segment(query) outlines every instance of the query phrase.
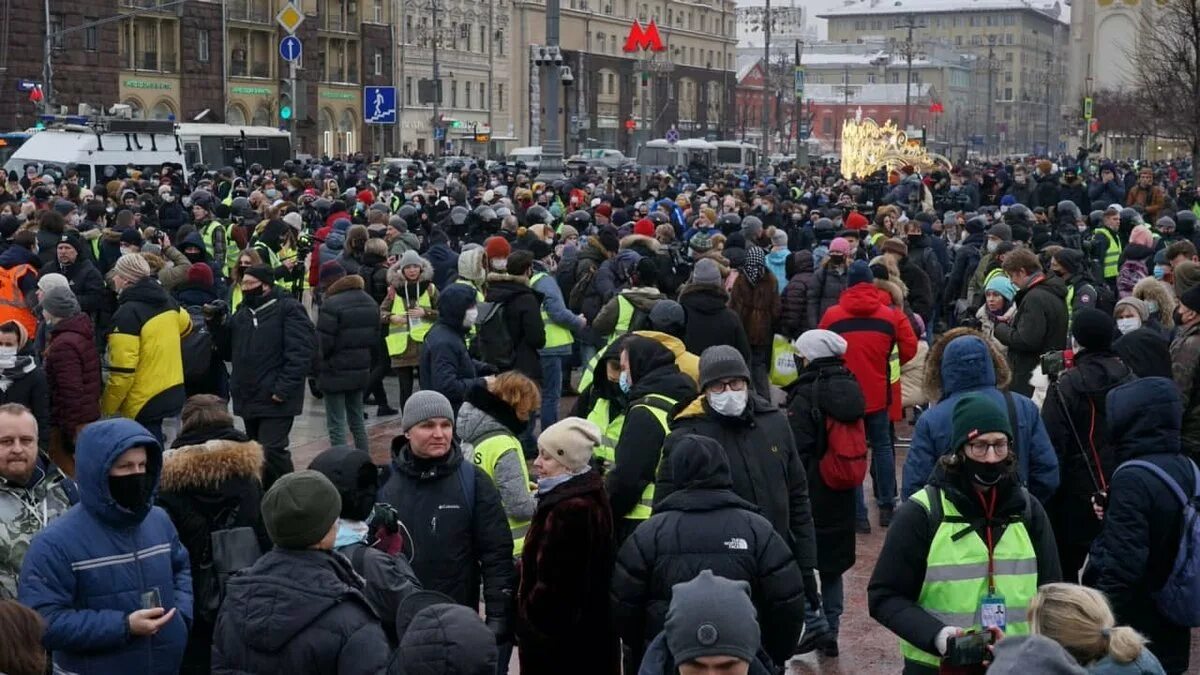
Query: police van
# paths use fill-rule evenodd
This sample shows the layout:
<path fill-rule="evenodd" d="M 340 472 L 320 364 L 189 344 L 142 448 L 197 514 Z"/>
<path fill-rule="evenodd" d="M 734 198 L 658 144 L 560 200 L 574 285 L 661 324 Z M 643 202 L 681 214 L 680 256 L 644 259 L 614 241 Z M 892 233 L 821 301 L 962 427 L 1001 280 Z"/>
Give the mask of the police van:
<path fill-rule="evenodd" d="M 279 167 L 292 156 L 290 134 L 272 127 L 193 123 L 115 118 L 65 117 L 54 116 L 44 119 L 45 128 L 36 131 L 5 161 L 4 170 L 21 174 L 31 165 L 41 173 L 63 173 L 70 167 L 77 171 L 80 183 L 89 186 L 124 175 L 124 170 L 131 167 L 146 173 L 157 173 L 163 165 L 170 165 L 187 177 L 196 165 L 218 168 L 224 166 L 246 166 L 257 163 L 267 167 Z"/>

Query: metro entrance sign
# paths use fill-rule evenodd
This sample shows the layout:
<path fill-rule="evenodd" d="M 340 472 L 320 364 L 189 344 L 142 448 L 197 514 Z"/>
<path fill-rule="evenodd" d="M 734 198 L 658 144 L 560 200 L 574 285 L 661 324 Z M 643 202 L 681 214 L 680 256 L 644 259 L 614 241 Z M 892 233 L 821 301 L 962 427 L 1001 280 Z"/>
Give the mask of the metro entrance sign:
<path fill-rule="evenodd" d="M 623 48 L 623 52 L 630 53 L 641 51 L 663 52 L 667 50 L 654 20 L 650 21 L 644 29 L 639 21 L 635 20 L 631 27 Z"/>

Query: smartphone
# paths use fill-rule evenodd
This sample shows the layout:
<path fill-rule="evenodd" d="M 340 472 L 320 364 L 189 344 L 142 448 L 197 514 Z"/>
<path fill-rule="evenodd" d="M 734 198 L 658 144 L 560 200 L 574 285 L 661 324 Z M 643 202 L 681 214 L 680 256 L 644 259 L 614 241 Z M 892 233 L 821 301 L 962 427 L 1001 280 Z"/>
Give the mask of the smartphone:
<path fill-rule="evenodd" d="M 141 605 L 142 609 L 150 609 L 162 607 L 160 592 L 157 588 L 152 588 L 152 589 L 141 594 Z"/>
<path fill-rule="evenodd" d="M 987 658 L 989 654 L 987 647 L 994 643 L 994 633 L 989 631 L 969 632 L 959 636 L 949 637 L 945 664 L 953 666 L 966 666 L 982 664 Z"/>

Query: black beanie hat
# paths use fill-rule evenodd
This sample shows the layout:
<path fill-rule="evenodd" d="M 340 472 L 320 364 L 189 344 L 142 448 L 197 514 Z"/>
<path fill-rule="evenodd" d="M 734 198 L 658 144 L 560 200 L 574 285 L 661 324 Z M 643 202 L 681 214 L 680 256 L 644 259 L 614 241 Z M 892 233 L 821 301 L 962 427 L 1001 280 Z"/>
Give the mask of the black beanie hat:
<path fill-rule="evenodd" d="M 1075 312 L 1072 321 L 1072 333 L 1075 340 L 1084 350 L 1093 351 L 1108 351 L 1111 347 L 1116 327 L 1113 317 L 1102 311 L 1089 307 L 1085 307 Z"/>

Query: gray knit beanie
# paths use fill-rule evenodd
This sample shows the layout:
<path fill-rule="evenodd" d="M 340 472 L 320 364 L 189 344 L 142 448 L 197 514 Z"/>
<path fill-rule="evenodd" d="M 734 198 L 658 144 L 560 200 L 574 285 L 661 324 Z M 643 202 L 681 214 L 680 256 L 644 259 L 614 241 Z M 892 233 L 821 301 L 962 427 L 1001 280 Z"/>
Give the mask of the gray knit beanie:
<path fill-rule="evenodd" d="M 699 366 L 700 390 L 706 389 L 710 384 L 719 380 L 731 378 L 740 378 L 750 381 L 751 377 L 748 367 L 741 353 L 734 347 L 727 345 L 714 345 L 704 350 L 700 357 Z"/>
<path fill-rule="evenodd" d="M 447 418 L 453 423 L 455 419 L 454 412 L 451 404 L 445 396 L 438 392 L 430 390 L 423 390 L 412 394 L 403 406 L 401 425 L 402 431 L 407 432 L 413 427 L 427 420 L 437 418 Z"/>
<path fill-rule="evenodd" d="M 705 570 L 690 581 L 674 585 L 664 627 L 664 634 L 668 649 L 674 659 L 675 668 L 689 661 L 706 656 L 722 656 L 733 657 L 751 664 L 755 663 L 761 640 L 761 632 L 757 621 L 755 608 L 750 596 L 750 585 L 744 581 L 734 581 L 713 575 L 712 570 Z"/>
<path fill-rule="evenodd" d="M 43 311 L 59 320 L 73 317 L 81 311 L 80 306 L 76 297 L 69 287 L 62 287 L 56 286 L 44 292 L 41 304 Z"/>
<path fill-rule="evenodd" d="M 719 286 L 721 283 L 721 274 L 720 269 L 717 263 L 711 259 L 707 258 L 703 258 L 695 263 L 692 275 L 692 283 L 697 284 Z"/>

